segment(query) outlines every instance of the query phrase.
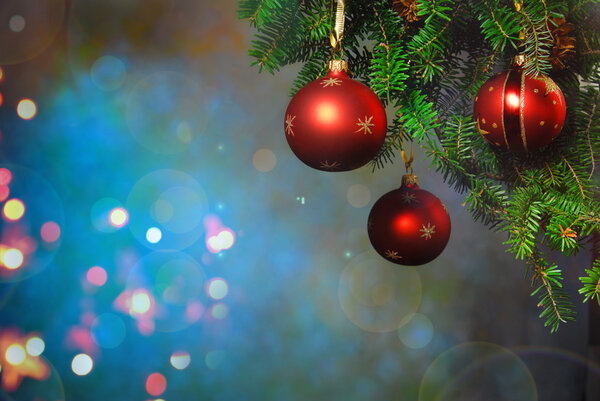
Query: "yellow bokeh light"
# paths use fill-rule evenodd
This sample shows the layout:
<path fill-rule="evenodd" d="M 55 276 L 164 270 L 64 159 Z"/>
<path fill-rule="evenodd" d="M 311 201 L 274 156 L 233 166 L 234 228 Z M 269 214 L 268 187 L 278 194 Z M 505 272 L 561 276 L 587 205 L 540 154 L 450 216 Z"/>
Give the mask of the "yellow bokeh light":
<path fill-rule="evenodd" d="M 1 259 L 3 264 L 9 269 L 16 269 L 22 266 L 24 257 L 21 251 L 14 248 L 12 248 L 5 251 L 1 254 Z"/>
<path fill-rule="evenodd" d="M 150 310 L 151 306 L 151 300 L 148 294 L 145 290 L 138 290 L 133 293 L 131 300 L 131 311 L 136 314 L 140 315 L 144 314 Z"/>
<path fill-rule="evenodd" d="M 6 219 L 11 221 L 15 221 L 20 219 L 24 215 L 25 211 L 25 205 L 21 200 L 17 199 L 9 199 L 5 204 L 3 208 L 3 214 Z"/>
<path fill-rule="evenodd" d="M 27 98 L 19 101 L 17 108 L 17 113 L 22 119 L 27 120 L 34 118 L 37 113 L 37 107 L 36 103 L 32 100 Z"/>
<path fill-rule="evenodd" d="M 21 364 L 25 361 L 26 357 L 25 349 L 21 345 L 17 344 L 13 344 L 6 348 L 5 354 L 5 358 L 7 362 L 11 364 L 16 366 Z"/>
<path fill-rule="evenodd" d="M 115 227 L 121 227 L 125 225 L 127 223 L 128 219 L 128 214 L 126 210 L 122 208 L 119 207 L 114 209 L 110 212 L 109 219 L 111 224 Z"/>

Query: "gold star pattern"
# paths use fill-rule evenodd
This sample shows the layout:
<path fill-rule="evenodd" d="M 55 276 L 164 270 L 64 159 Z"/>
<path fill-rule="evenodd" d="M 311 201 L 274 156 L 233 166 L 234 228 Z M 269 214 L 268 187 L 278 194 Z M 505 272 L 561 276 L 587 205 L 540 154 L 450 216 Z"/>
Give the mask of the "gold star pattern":
<path fill-rule="evenodd" d="M 546 90 L 544 94 L 545 96 L 549 94 L 549 92 L 553 92 L 557 93 L 557 94 L 561 92 L 559 87 L 558 86 L 550 77 L 545 76 L 541 76 L 536 79 L 543 81 L 546 85 Z"/>
<path fill-rule="evenodd" d="M 387 250 L 385 254 L 385 257 L 389 259 L 396 260 L 400 259 L 403 257 L 397 254 L 399 253 L 397 251 Z"/>
<path fill-rule="evenodd" d="M 36 380 L 46 380 L 50 374 L 50 368 L 43 359 L 38 356 L 32 356 L 26 350 L 26 343 L 32 336 L 22 336 L 16 330 L 8 329 L 0 333 L 0 366 L 2 366 L 2 378 L 1 382 L 3 389 L 9 392 L 15 391 L 26 376 Z M 11 351 L 6 354 L 10 347 Z"/>
<path fill-rule="evenodd" d="M 479 117 L 477 119 L 477 127 L 481 135 L 484 136 L 490 134 L 490 131 L 487 131 L 481 128 Z"/>
<path fill-rule="evenodd" d="M 370 127 L 372 127 L 375 125 L 371 122 L 374 116 L 369 117 L 365 116 L 363 121 L 359 118 L 357 123 L 356 124 L 360 127 L 354 132 L 358 132 L 363 131 L 364 134 L 372 134 Z"/>
<path fill-rule="evenodd" d="M 293 116 L 290 114 L 289 113 L 286 117 L 285 126 L 285 131 L 287 135 L 290 135 L 294 136 L 293 127 L 293 122 L 296 117 L 297 116 Z"/>
<path fill-rule="evenodd" d="M 336 161 L 330 163 L 326 160 L 320 162 L 320 168 L 331 170 L 338 169 L 341 165 L 342 164 Z"/>
<path fill-rule="evenodd" d="M 425 238 L 427 240 L 431 239 L 432 235 L 435 234 L 435 230 L 436 226 L 431 224 L 429 221 L 426 228 L 424 224 L 423 224 L 421 230 L 420 228 L 420 232 L 422 232 L 421 237 Z"/>
<path fill-rule="evenodd" d="M 403 203 L 411 205 L 413 202 L 418 203 L 419 201 L 417 200 L 415 195 L 411 193 L 405 192 L 406 193 L 402 194 L 402 199 Z"/>
<path fill-rule="evenodd" d="M 340 79 L 336 78 L 331 78 L 327 79 L 323 79 L 320 83 L 321 84 L 323 88 L 330 86 L 341 86 L 342 82 Z"/>

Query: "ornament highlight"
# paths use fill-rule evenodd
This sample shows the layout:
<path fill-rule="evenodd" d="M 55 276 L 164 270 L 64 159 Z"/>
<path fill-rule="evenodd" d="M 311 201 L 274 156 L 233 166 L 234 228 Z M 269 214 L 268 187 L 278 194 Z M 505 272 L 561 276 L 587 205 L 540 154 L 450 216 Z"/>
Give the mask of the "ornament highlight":
<path fill-rule="evenodd" d="M 387 129 L 387 119 L 384 107 L 375 93 L 367 86 L 350 78 L 347 73 L 347 63 L 343 60 L 332 60 L 329 65 L 329 70 L 326 76 L 311 82 L 299 90 L 291 100 L 286 111 L 284 127 L 286 138 L 293 152 L 302 162 L 315 169 L 326 171 L 347 171 L 361 167 L 373 159 L 383 144 Z"/>
<path fill-rule="evenodd" d="M 429 262 L 436 258 L 444 249 L 448 242 L 451 230 L 451 221 L 445 205 L 435 196 L 429 192 L 419 188 L 417 176 L 413 174 L 405 174 L 402 179 L 402 184 L 400 188 L 390 191 L 377 200 L 371 210 L 368 220 L 368 234 L 372 245 L 379 254 L 389 261 L 397 264 L 410 266 L 421 265 Z"/>
<path fill-rule="evenodd" d="M 533 151 L 549 144 L 561 131 L 566 115 L 566 106 L 564 97 L 561 90 L 553 80 L 547 76 L 541 75 L 536 78 L 524 74 L 522 70 L 518 67 L 497 74 L 485 82 L 479 90 L 475 99 L 473 117 L 476 121 L 480 133 L 488 142 L 506 150 L 517 151 Z"/>

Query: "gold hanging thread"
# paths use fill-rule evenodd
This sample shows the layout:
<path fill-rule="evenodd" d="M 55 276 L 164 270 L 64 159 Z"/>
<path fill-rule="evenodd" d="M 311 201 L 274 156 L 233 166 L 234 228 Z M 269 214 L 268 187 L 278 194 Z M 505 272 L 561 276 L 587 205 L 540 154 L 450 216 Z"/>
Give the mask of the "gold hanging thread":
<path fill-rule="evenodd" d="M 414 153 L 412 144 L 411 142 L 411 146 L 410 159 L 404 150 L 403 144 L 401 141 L 401 156 L 405 164 L 406 172 L 402 177 L 402 185 L 409 185 L 411 186 L 418 185 L 418 175 L 413 174 L 412 163 L 414 160 Z"/>
<path fill-rule="evenodd" d="M 412 173 L 412 163 L 414 160 L 414 153 L 413 148 L 411 143 L 411 149 L 410 158 L 409 158 L 404 150 L 403 145 L 401 145 L 402 147 L 401 152 L 401 156 L 405 164 L 406 171 L 409 173 Z"/>
<path fill-rule="evenodd" d="M 334 29 L 330 34 L 330 42 L 332 46 L 335 50 L 341 50 L 341 41 L 343 37 L 344 30 L 345 10 L 345 0 L 337 0 L 337 7 L 336 12 L 335 25 Z"/>

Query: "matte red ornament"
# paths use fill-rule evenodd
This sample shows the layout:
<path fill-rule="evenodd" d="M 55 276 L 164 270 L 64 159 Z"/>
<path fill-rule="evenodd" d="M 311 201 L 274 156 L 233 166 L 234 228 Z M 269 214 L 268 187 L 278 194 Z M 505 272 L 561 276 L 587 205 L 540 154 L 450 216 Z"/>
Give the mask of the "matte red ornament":
<path fill-rule="evenodd" d="M 451 229 L 451 221 L 445 205 L 434 195 L 418 186 L 417 176 L 412 174 L 403 175 L 401 187 L 387 193 L 376 201 L 370 212 L 368 220 L 368 234 L 372 245 L 377 252 L 387 260 L 397 264 L 413 266 L 428 263 L 437 257 L 445 248 L 449 240 Z"/>
<path fill-rule="evenodd" d="M 549 144 L 561 131 L 566 115 L 566 105 L 562 92 L 555 82 L 547 76 L 541 75 L 536 78 L 524 74 L 522 70 L 518 67 L 497 74 L 484 83 L 479 90 L 475 99 L 473 116 L 476 121 L 481 135 L 489 142 L 506 150 L 517 151 L 533 151 Z"/>
<path fill-rule="evenodd" d="M 325 77 L 312 81 L 299 90 L 291 100 L 286 111 L 284 127 L 287 141 L 293 152 L 302 162 L 315 169 L 327 171 L 347 171 L 361 167 L 373 159 L 383 144 L 387 129 L 387 120 L 385 110 L 377 95 L 367 86 L 347 76 L 347 63 L 342 60 L 333 60 Z"/>

